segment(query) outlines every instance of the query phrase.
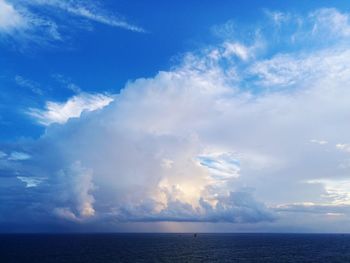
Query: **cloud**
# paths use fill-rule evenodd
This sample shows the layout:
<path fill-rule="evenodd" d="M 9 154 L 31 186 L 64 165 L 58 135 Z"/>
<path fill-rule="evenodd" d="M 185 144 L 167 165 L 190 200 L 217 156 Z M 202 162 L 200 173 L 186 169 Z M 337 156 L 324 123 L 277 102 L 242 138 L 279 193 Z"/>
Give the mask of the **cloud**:
<path fill-rule="evenodd" d="M 57 182 L 59 183 L 54 186 L 54 190 L 58 193 L 57 200 L 63 207 L 56 207 L 53 212 L 60 217 L 71 220 L 76 221 L 93 216 L 95 214 L 95 210 L 93 206 L 94 200 L 95 202 L 92 192 L 94 190 L 93 177 L 93 173 L 91 170 L 87 169 L 81 165 L 81 163 L 77 161 L 65 170 L 60 170 L 57 175 Z"/>
<path fill-rule="evenodd" d="M 28 112 L 28 114 L 37 120 L 41 124 L 47 126 L 53 123 L 65 123 L 68 119 L 80 117 L 81 113 L 85 111 L 94 111 L 102 108 L 106 106 L 113 101 L 113 98 L 109 96 L 101 94 L 94 94 L 82 93 L 79 95 L 74 96 L 64 103 L 48 102 L 46 104 L 46 110 L 35 109 L 31 108 Z"/>
<path fill-rule="evenodd" d="M 59 83 L 65 88 L 71 91 L 72 91 L 77 94 L 82 92 L 81 88 L 76 84 L 74 83 L 68 78 L 60 74 L 53 74 L 51 77 Z"/>
<path fill-rule="evenodd" d="M 264 204 L 257 202 L 249 192 L 241 191 L 231 192 L 226 196 L 220 199 L 215 206 L 202 199 L 199 200 L 200 206 L 196 208 L 193 207 L 188 203 L 177 200 L 169 201 L 166 208 L 157 213 L 154 213 L 153 208 L 154 204 L 150 201 L 135 207 L 125 207 L 112 216 L 117 217 L 119 221 L 146 222 L 157 222 L 161 221 L 182 222 L 209 222 L 216 223 L 220 222 L 239 223 L 255 223 L 265 221 L 270 222 L 274 221 L 276 217 L 273 211 L 269 210 Z"/>
<path fill-rule="evenodd" d="M 336 148 L 342 151 L 346 152 L 350 152 L 350 145 L 348 144 L 336 144 Z"/>
<path fill-rule="evenodd" d="M 312 34 L 321 34 L 330 33 L 334 35 L 332 36 L 349 37 L 350 35 L 349 16 L 348 14 L 339 12 L 336 8 L 324 8 L 316 11 L 310 14 L 310 18 L 314 20 L 315 22 L 312 29 Z"/>
<path fill-rule="evenodd" d="M 265 14 L 266 14 L 268 18 L 270 18 L 277 27 L 279 27 L 286 23 L 290 22 L 292 18 L 290 13 L 288 13 L 277 11 L 265 10 Z"/>
<path fill-rule="evenodd" d="M 350 214 L 350 206 L 348 205 L 323 205 L 311 204 L 313 203 L 307 204 L 308 203 L 304 204 L 296 204 L 282 205 L 276 208 L 276 211 L 281 212 L 295 213 L 318 214 L 329 216 L 349 216 Z"/>
<path fill-rule="evenodd" d="M 140 32 L 142 33 L 146 31 L 143 28 L 129 23 L 125 19 L 111 15 L 106 14 L 90 3 L 86 2 L 85 3 L 78 1 L 70 1 L 64 2 L 56 0 L 36 0 L 36 3 L 40 5 L 46 5 L 58 8 L 76 16 L 80 17 L 96 22 L 104 24 L 111 26 L 116 27 L 136 32 Z"/>
<path fill-rule="evenodd" d="M 5 158 L 7 155 L 5 152 L 1 151 L 0 152 L 0 159 Z"/>
<path fill-rule="evenodd" d="M 25 183 L 27 188 L 36 187 L 46 179 L 44 178 L 31 177 L 17 176 L 17 180 L 18 179 L 24 183 Z"/>
<path fill-rule="evenodd" d="M 247 47 L 239 43 L 226 42 L 224 45 L 225 51 L 224 49 L 223 56 L 225 57 L 229 57 L 233 55 L 235 55 L 244 61 L 248 59 L 251 54 L 251 53 Z"/>
<path fill-rule="evenodd" d="M 322 184 L 325 190 L 324 197 L 328 200 L 328 204 L 333 205 L 350 204 L 350 181 L 344 178 L 335 179 L 331 178 L 326 178 L 328 179 L 316 179 L 307 181 L 307 183 L 312 184 Z"/>
<path fill-rule="evenodd" d="M 22 16 L 12 5 L 8 3 L 4 0 L 0 0 L 0 33 L 9 33 L 14 31 L 19 28 L 21 28 L 25 26 L 25 20 Z"/>
<path fill-rule="evenodd" d="M 214 153 L 216 154 L 206 155 L 202 155 L 198 157 L 200 164 L 201 165 L 208 168 L 212 176 L 223 179 L 223 180 L 232 178 L 237 177 L 239 176 L 240 168 L 239 162 L 235 157 L 233 154 L 227 153 Z"/>
<path fill-rule="evenodd" d="M 343 56 L 349 57 L 350 53 L 347 49 L 338 48 L 340 49 L 322 50 L 311 55 L 301 54 L 286 54 L 278 55 L 270 59 L 259 61 L 254 64 L 251 69 L 251 74 L 258 78 L 257 84 L 267 87 L 278 87 L 280 88 L 300 85 L 301 82 L 306 84 L 319 79 L 321 75 L 326 74 L 331 78 L 337 77 L 345 79 L 349 69 L 344 66 Z"/>
<path fill-rule="evenodd" d="M 56 42 L 65 40 L 69 32 L 68 27 L 71 30 L 81 28 L 80 24 L 81 20 L 108 25 L 135 32 L 146 32 L 143 28 L 129 23 L 126 19 L 107 12 L 101 7 L 97 7 L 96 2 L 74 0 L 66 1 L 48 0 L 20 1 L 10 0 L 0 0 L 0 37 L 16 41 L 24 46 L 34 43 L 40 45 L 51 45 Z"/>
<path fill-rule="evenodd" d="M 310 140 L 311 143 L 315 143 L 320 145 L 324 145 L 329 143 L 325 140 L 321 140 L 314 139 Z"/>
<path fill-rule="evenodd" d="M 28 154 L 23 152 L 19 152 L 15 151 L 13 152 L 9 155 L 8 160 L 15 161 L 21 161 L 30 159 L 32 157 Z"/>
<path fill-rule="evenodd" d="M 0 21 L 0 38 L 10 39 L 21 42 L 27 42 L 29 41 L 41 44 L 47 43 L 51 41 L 58 41 L 62 39 L 61 35 L 58 31 L 58 25 L 53 21 L 44 17 L 31 12 L 25 5 L 21 5 L 20 2 L 15 1 L 15 2 L 4 0 L 0 0 L 0 12 L 1 16 Z"/>
<path fill-rule="evenodd" d="M 132 24 L 126 21 L 124 18 L 109 14 L 105 11 L 99 8 L 90 1 L 83 1 L 85 2 L 74 0 L 67 1 L 49 0 L 36 0 L 32 3 L 35 5 L 50 6 L 54 8 L 58 8 L 62 10 L 75 16 L 79 17 L 99 23 L 105 24 L 110 26 L 117 27 L 128 30 L 136 32 L 146 32 L 143 28 Z"/>
<path fill-rule="evenodd" d="M 110 229 L 123 222 L 226 222 L 249 227 L 273 225 L 287 230 L 295 224 L 304 228 L 332 229 L 340 219 L 335 215 L 348 205 L 348 188 L 344 184 L 350 169 L 343 165 L 350 157 L 335 147 L 336 143 L 348 141 L 350 125 L 347 121 L 350 97 L 349 82 L 349 48 L 347 35 L 329 32 L 328 36 L 338 40 L 328 45 L 318 45 L 321 32 L 311 30 L 331 11 L 315 12 L 301 18 L 308 22 L 306 27 L 296 27 L 295 15 L 279 21 L 279 26 L 269 24 L 268 29 L 247 42 L 240 39 L 225 39 L 219 44 L 185 54 L 179 64 L 150 78 L 142 78 L 128 82 L 121 92 L 112 96 L 97 94 L 80 94 L 63 103 L 49 102 L 45 109 L 30 109 L 30 115 L 46 127 L 45 133 L 37 140 L 25 141 L 12 146 L 14 152 L 19 146 L 31 153 L 31 159 L 17 163 L 16 171 L 48 179 L 38 186 L 27 189 L 37 206 L 30 211 L 41 215 L 41 220 L 61 223 L 65 220 L 87 228 L 104 224 Z M 275 37 L 281 31 L 279 43 L 290 43 L 277 49 L 274 41 L 266 41 Z M 310 209 L 321 212 L 308 221 L 304 216 L 310 214 Z M 18 181 L 7 177 L 5 181 L 16 189 Z M 307 35 L 313 39 L 302 45 L 301 35 Z M 292 34 L 284 34 L 282 29 L 292 22 L 288 30 Z M 235 47 L 228 53 L 226 43 L 231 43 Z M 18 199 L 17 195 L 9 195 L 15 204 Z M 299 216 L 301 221 L 296 224 L 293 216 Z M 340 29 L 329 26 L 328 31 Z M 337 11 L 336 15 L 349 16 Z M 12 211 L 4 205 L 2 210 Z M 19 218 L 12 214 L 7 218 Z"/>
<path fill-rule="evenodd" d="M 27 88 L 33 92 L 34 93 L 38 95 L 43 95 L 43 91 L 39 88 L 39 84 L 25 78 L 19 75 L 17 75 L 16 74 L 15 79 L 16 84 L 22 87 Z"/>

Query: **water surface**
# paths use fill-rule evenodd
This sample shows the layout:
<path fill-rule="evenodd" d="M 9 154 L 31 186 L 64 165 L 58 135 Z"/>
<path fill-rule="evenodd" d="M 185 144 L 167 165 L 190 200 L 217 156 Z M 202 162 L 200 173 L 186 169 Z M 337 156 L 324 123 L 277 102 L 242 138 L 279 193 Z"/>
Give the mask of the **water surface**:
<path fill-rule="evenodd" d="M 321 235 L 315 234 L 198 234 L 196 238 L 191 234 L 22 234 L 8 235 L 2 234 L 0 238 L 0 263 L 61 263 L 65 262 L 70 263 L 92 263 L 99 262 L 104 263 L 115 262 L 203 262 L 263 262 L 272 263 L 295 262 L 299 263 L 310 262 L 325 263 L 350 262 L 350 235 L 325 234 Z"/>

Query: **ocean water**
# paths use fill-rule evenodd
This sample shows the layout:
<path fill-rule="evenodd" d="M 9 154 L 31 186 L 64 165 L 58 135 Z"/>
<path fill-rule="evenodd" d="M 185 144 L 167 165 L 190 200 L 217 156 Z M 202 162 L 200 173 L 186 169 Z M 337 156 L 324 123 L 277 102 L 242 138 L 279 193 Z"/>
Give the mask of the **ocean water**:
<path fill-rule="evenodd" d="M 129 262 L 133 263 L 142 262 L 251 262 L 281 263 L 286 262 L 305 263 L 303 262 L 332 263 L 342 262 L 350 263 L 350 235 L 324 234 L 320 235 L 316 234 L 198 234 L 196 238 L 190 234 L 60 234 L 56 235 L 50 234 L 18 234 L 14 235 L 0 235 L 0 263 L 44 263 L 48 262 L 87 263 L 99 262 L 104 263 Z"/>

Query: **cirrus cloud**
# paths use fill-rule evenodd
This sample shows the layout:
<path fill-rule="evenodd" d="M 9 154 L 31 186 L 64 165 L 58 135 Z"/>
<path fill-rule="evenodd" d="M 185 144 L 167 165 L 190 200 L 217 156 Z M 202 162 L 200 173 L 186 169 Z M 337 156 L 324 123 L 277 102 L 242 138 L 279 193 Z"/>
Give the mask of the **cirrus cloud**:
<path fill-rule="evenodd" d="M 0 0 L 0 37 L 7 40 L 10 39 L 15 41 L 24 46 L 31 42 L 40 45 L 46 45 L 65 40 L 67 33 L 67 28 L 72 28 L 76 27 L 82 29 L 80 21 L 85 21 L 89 23 L 98 23 L 135 32 L 142 33 L 146 32 L 143 28 L 130 23 L 124 18 L 108 12 L 101 7 L 97 6 L 96 1 L 87 1 L 71 0 L 67 1 L 47 0 L 33 0 L 29 1 L 17 0 Z M 67 21 L 69 21 L 69 27 L 68 26 Z"/>

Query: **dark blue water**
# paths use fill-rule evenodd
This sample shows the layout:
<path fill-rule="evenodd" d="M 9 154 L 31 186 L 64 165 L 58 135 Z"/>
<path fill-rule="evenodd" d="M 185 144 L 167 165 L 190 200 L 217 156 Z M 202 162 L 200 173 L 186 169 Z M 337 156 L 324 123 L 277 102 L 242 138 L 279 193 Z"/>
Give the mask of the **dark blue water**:
<path fill-rule="evenodd" d="M 186 234 L 76 234 L 72 235 L 64 234 L 58 235 L 27 234 L 23 235 L 0 235 L 0 263 L 26 263 L 67 262 L 71 263 L 80 262 L 88 263 L 97 262 L 105 263 L 114 262 L 218 262 L 263 262 L 274 263 L 293 262 L 302 263 L 306 262 L 329 263 L 343 262 L 350 263 L 350 235 L 315 235 L 293 234 L 199 234 L 196 238 L 192 235 Z"/>

